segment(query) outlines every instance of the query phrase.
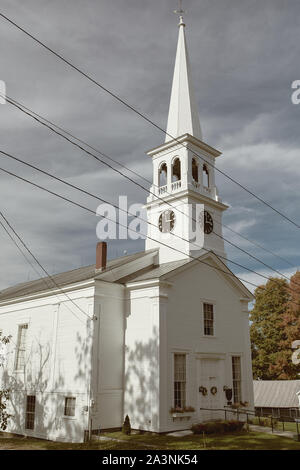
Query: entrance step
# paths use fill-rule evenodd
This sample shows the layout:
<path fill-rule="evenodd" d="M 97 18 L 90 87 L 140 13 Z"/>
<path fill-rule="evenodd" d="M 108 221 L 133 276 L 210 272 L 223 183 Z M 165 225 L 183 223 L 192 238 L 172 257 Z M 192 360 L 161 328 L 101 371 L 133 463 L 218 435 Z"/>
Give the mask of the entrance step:
<path fill-rule="evenodd" d="M 167 434 L 167 436 L 176 437 L 182 437 L 190 435 L 191 435 L 194 433 L 190 430 L 185 430 L 181 431 L 173 432 Z"/>

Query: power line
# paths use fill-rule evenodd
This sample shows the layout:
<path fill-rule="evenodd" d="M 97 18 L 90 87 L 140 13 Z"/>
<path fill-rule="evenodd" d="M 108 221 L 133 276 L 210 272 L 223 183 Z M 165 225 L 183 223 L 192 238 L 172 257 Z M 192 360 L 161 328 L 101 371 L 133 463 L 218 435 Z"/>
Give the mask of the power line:
<path fill-rule="evenodd" d="M 43 187 L 38 184 L 28 180 L 26 178 L 19 176 L 14 173 L 4 169 L 0 167 L 0 171 L 2 171 L 34 186 L 65 201 L 70 203 L 83 209 L 95 215 L 95 212 L 91 209 L 85 206 L 55 192 Z M 198 257 L 189 256 L 189 258 L 196 260 L 199 262 L 230 276 L 238 279 L 243 282 L 247 283 L 255 287 L 259 287 L 258 285 L 251 282 L 242 278 L 237 276 L 231 272 L 226 271 L 221 269 L 217 267 L 212 266 L 204 261 L 199 259 Z M 180 253 L 186 255 L 184 252 L 152 237 L 148 236 L 149 239 L 162 245 L 172 249 L 172 250 Z M 232 263 L 247 270 L 248 271 L 261 277 L 268 280 L 270 279 L 266 276 L 250 269 L 233 261 L 229 261 Z M 106 216 L 103 216 L 104 218 L 113 222 L 122 227 L 126 228 L 132 232 L 137 233 L 137 231 L 131 228 L 127 225 L 121 223 L 110 218 Z M 108 202 L 103 199 L 103 202 L 107 203 Z M 203 249 L 208 252 L 210 250 L 205 249 Z"/>
<path fill-rule="evenodd" d="M 137 182 L 122 172 L 98 157 L 93 153 L 87 150 L 83 147 L 66 136 L 61 132 L 57 130 L 40 118 L 35 115 L 32 115 L 30 111 L 28 111 L 22 108 L 22 105 L 17 104 L 7 97 L 7 101 L 21 111 L 52 131 L 56 134 L 60 136 L 73 145 L 77 147 L 87 154 L 114 171 L 148 193 L 152 194 L 156 199 L 160 200 L 179 212 L 188 217 L 188 215 L 178 209 L 173 207 L 170 203 L 161 197 L 150 191 L 141 184 Z M 218 237 L 230 244 L 257 261 L 269 269 L 284 277 L 286 277 L 289 281 L 289 278 L 280 272 L 276 270 L 245 250 L 236 245 L 214 231 L 213 233 Z M 228 261 L 241 267 L 247 270 L 252 271 L 248 268 L 227 258 Z M 100 151 L 98 151 L 101 155 L 105 157 Z M 193 221 L 197 222 L 194 218 Z M 223 256 L 219 255 L 221 258 Z"/>
<path fill-rule="evenodd" d="M 71 203 L 85 210 L 87 210 L 94 215 L 95 213 L 94 211 L 79 203 L 77 203 L 70 199 L 63 196 L 59 195 L 55 192 L 45 188 L 38 184 L 28 180 L 26 178 L 19 176 L 14 173 L 4 169 L 0 167 L 0 171 L 2 171 L 6 173 L 32 185 L 38 188 L 46 191 L 51 194 L 59 197 L 66 201 Z M 242 265 L 234 261 L 224 257 L 218 254 L 218 257 L 230 262 L 235 265 L 268 280 L 268 277 Z M 95 197 L 105 203 L 110 204 L 118 210 L 118 207 L 106 200 L 99 197 Z M 174 233 L 170 232 L 171 235 L 184 241 L 189 241 Z M 45 172 L 44 170 L 40 170 L 44 173 L 62 182 L 64 181 L 55 176 Z M 120 209 L 125 212 L 131 216 L 135 216 L 124 209 Z M 159 243 L 159 241 L 148 236 L 148 238 Z M 199 246 L 199 248 L 203 249 L 204 251 L 209 252 L 210 250 L 203 248 Z M 69 183 L 65 182 L 66 184 L 75 188 L 75 186 Z M 153 226 L 155 225 L 145 220 L 146 223 Z M 127 225 L 119 224 L 122 226 L 129 229 Z M 105 217 L 108 220 L 113 221 L 111 218 Z M 180 253 L 184 253 L 183 252 L 179 250 Z M 77 186 L 76 189 L 80 189 Z M 164 244 L 162 245 L 169 246 Z"/>
<path fill-rule="evenodd" d="M 158 189 L 159 187 L 143 176 L 114 159 L 81 139 L 78 138 L 68 131 L 57 125 L 34 111 L 30 109 L 13 98 L 7 97 L 11 102 L 9 103 L 18 105 L 18 109 L 22 108 L 32 114 L 36 116 L 57 129 L 61 131 L 70 137 L 81 143 L 100 154 L 102 156 L 122 167 L 131 173 L 140 178 L 151 185 L 151 184 Z M 229 230 L 248 242 L 272 255 L 283 261 L 292 267 L 294 267 L 291 263 L 277 254 L 270 250 L 244 236 L 223 223 L 216 221 L 215 222 L 219 225 Z M 227 239 L 223 238 L 226 242 L 231 243 Z M 237 248 L 240 248 L 236 245 L 233 245 Z M 171 194 L 167 192 L 167 196 Z M 144 188 L 147 192 L 149 191 L 145 188 Z M 248 252 L 246 253 L 251 256 Z"/>
<path fill-rule="evenodd" d="M 63 200 L 81 208 L 95 215 L 95 211 L 85 206 L 55 192 L 43 187 L 38 184 L 28 180 L 26 178 L 19 176 L 14 173 L 4 169 L 0 167 L 0 171 L 2 171 L 14 177 L 30 184 L 38 188 Z M 258 287 L 258 285 L 251 283 L 251 282 L 238 277 L 234 274 L 212 266 L 202 260 L 199 260 L 198 258 L 190 256 L 190 258 L 197 260 L 202 263 L 207 265 L 213 269 L 215 269 L 233 277 L 237 278 L 243 282 L 249 283 L 249 284 L 255 286 L 253 287 Z M 184 252 L 176 248 L 170 246 L 166 244 L 151 237 L 148 237 L 149 239 L 180 253 L 186 255 Z M 126 225 L 112 219 L 106 216 L 102 216 L 106 219 L 113 222 L 122 227 L 126 228 L 132 232 L 137 233 L 135 230 Z M 103 202 L 107 202 L 104 199 Z"/>
<path fill-rule="evenodd" d="M 8 236 L 13 243 L 18 249 L 28 264 L 30 264 L 30 265 L 34 271 L 39 277 L 41 276 L 40 272 L 36 269 L 34 265 L 31 261 L 29 257 L 26 256 L 26 255 L 21 248 L 17 243 L 15 239 L 14 239 L 9 231 L 1 220 L 0 219 L 0 224 L 1 226 Z M 47 285 L 49 288 L 48 284 Z"/>
<path fill-rule="evenodd" d="M 57 197 L 83 209 L 86 210 L 94 215 L 95 213 L 94 211 L 69 199 L 32 182 L 22 177 L 18 176 L 13 173 L 6 170 L 0 168 L 3 171 L 17 178 L 27 182 L 32 185 L 37 187 Z M 261 287 L 261 286 L 237 276 L 230 271 L 229 272 L 221 269 L 221 268 L 211 265 L 203 260 L 201 260 L 197 257 L 190 256 L 190 258 L 207 266 L 223 273 L 226 275 L 239 279 L 239 280 L 255 287 Z M 179 253 L 184 254 L 184 252 L 162 242 L 157 240 L 152 237 L 147 237 L 150 239 L 164 246 L 166 246 Z M 113 220 L 106 216 L 104 218 L 113 222 L 120 226 L 124 227 L 133 232 L 136 233 L 136 230 L 132 229 L 127 225 L 122 224 L 117 221 Z M 265 278 L 268 280 L 270 279 L 265 276 L 260 274 L 246 268 L 244 268 L 251 272 Z M 298 304 L 290 299 L 290 302 L 295 304 L 298 308 Z M 291 288 L 287 286 L 287 290 L 293 292 Z M 102 201 L 106 202 L 105 200 Z"/>
<path fill-rule="evenodd" d="M 15 245 L 26 261 L 32 268 L 39 277 L 40 280 L 42 280 L 50 291 L 55 289 L 56 288 L 50 286 L 50 285 L 47 281 L 48 278 L 43 277 L 42 278 L 40 273 L 35 267 L 31 261 L 26 255 L 8 230 L 5 226 L 3 222 L 0 219 L 0 224 L 3 229 L 7 234 L 13 243 Z M 80 321 L 83 323 L 76 313 L 74 312 L 66 305 L 67 309 Z"/>
<path fill-rule="evenodd" d="M 255 246 L 260 249 L 274 256 L 283 261 L 289 265 L 294 268 L 294 265 L 288 261 L 284 258 L 280 256 L 272 251 L 264 247 L 258 243 L 251 240 L 238 232 L 234 230 L 230 227 L 224 224 L 223 223 L 223 227 L 234 233 L 243 239 L 247 241 Z"/>
<path fill-rule="evenodd" d="M 22 238 L 16 231 L 6 217 L 0 209 L 0 215 L 3 219 L 7 225 L 17 238 L 20 242 L 22 245 L 31 256 L 37 264 L 46 275 L 53 283 L 59 291 L 61 291 L 72 304 L 78 309 L 91 321 L 91 317 L 74 302 L 68 295 L 56 282 L 54 278 L 50 275 L 37 258 L 29 248 Z M 70 312 L 74 313 L 72 310 Z M 66 307 L 68 308 L 67 304 Z"/>
<path fill-rule="evenodd" d="M 47 49 L 58 57 L 69 65 L 87 78 L 91 80 L 96 84 L 112 95 L 112 96 L 120 101 L 125 105 L 137 113 L 137 110 L 132 107 L 122 100 L 116 95 L 111 92 L 105 88 L 100 84 L 83 72 L 68 61 L 51 49 L 44 44 L 22 28 L 17 25 L 2 14 L 0 14 L 2 16 L 21 30 L 35 40 L 41 45 Z M 229 243 L 242 251 L 263 264 L 270 269 L 274 270 L 276 272 L 281 275 L 282 274 L 264 263 L 260 260 L 234 244 L 215 233 L 215 234 Z M 147 118 L 147 119 L 151 124 L 155 125 L 155 123 Z M 180 143 L 178 140 L 171 136 L 170 137 Z M 142 114 L 138 112 L 141 116 L 145 118 Z M 160 130 L 165 131 L 163 129 L 159 128 Z M 205 162 L 209 164 L 211 162 Z M 256 197 L 256 195 L 252 194 L 253 195 Z M 199 154 L 200 158 L 203 158 L 200 156 Z"/>
<path fill-rule="evenodd" d="M 0 12 L 0 16 L 32 39 L 41 46 L 61 60 L 73 69 L 86 78 L 91 82 L 107 93 L 122 104 L 166 135 L 183 147 L 185 147 L 178 139 L 168 133 L 156 123 L 116 94 L 107 88 L 95 79 L 75 65 L 34 36 L 5 15 Z M 187 146 L 187 148 L 195 155 L 205 162 L 224 176 L 244 190 L 252 196 L 275 212 L 289 222 L 300 229 L 300 225 L 291 219 L 262 198 L 250 190 L 226 173 L 215 166 L 210 162 L 205 159 L 199 154 Z"/>
<path fill-rule="evenodd" d="M 70 183 L 59 177 L 39 168 L 38 167 L 8 153 L 0 150 L 0 153 L 39 172 L 68 186 L 81 192 L 102 202 L 111 205 L 115 208 L 120 210 L 124 212 L 130 216 L 135 216 L 135 214 L 132 214 L 124 209 L 120 208 L 109 201 L 105 200 L 98 196 L 71 183 Z M 271 270 L 290 281 L 290 279 L 284 274 L 276 270 L 269 266 L 259 259 L 253 256 L 253 258 L 262 264 L 266 267 Z M 232 263 L 237 265 L 237 266 L 259 275 L 259 274 L 252 270 L 234 261 L 224 257 L 220 255 L 217 255 L 221 258 Z M 172 232 L 170 232 L 171 235 L 184 241 L 189 241 Z M 144 222 L 156 228 L 155 224 L 152 223 L 144 219 L 139 219 Z M 204 250 L 208 252 L 209 250 L 199 246 L 199 248 Z M 261 276 L 268 279 L 266 276 L 262 275 Z M 248 254 L 246 251 L 241 249 L 241 250 Z M 29 182 L 29 179 L 24 181 Z M 44 189 L 42 186 L 40 189 Z M 36 186 L 39 187 L 39 185 Z"/>

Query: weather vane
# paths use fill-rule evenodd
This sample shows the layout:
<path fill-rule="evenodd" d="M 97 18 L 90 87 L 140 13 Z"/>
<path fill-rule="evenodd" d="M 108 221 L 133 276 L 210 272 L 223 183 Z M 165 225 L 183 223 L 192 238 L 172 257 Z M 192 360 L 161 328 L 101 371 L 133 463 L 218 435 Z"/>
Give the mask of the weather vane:
<path fill-rule="evenodd" d="M 174 13 L 179 15 L 181 18 L 185 12 L 182 8 L 182 0 L 178 0 L 178 9 L 173 11 L 175 12 Z"/>

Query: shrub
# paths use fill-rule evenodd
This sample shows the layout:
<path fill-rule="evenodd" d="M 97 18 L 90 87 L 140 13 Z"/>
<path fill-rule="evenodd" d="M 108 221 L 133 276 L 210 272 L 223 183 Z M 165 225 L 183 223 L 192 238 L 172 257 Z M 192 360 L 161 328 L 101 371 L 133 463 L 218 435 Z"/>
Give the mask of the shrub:
<path fill-rule="evenodd" d="M 272 422 L 273 420 L 273 424 L 274 428 L 277 424 L 279 422 L 275 419 L 271 420 L 271 417 L 256 417 L 254 421 L 254 425 L 255 424 L 265 427 L 272 427 Z"/>
<path fill-rule="evenodd" d="M 128 415 L 126 415 L 125 419 L 123 424 L 122 431 L 124 434 L 129 435 L 131 434 L 131 427 L 130 420 Z"/>
<path fill-rule="evenodd" d="M 240 432 L 243 428 L 245 423 L 240 421 L 234 420 L 230 420 L 227 422 L 227 426 L 228 432 Z"/>
<path fill-rule="evenodd" d="M 196 424 L 192 426 L 192 430 L 194 434 L 222 434 L 232 432 L 238 432 L 243 429 L 244 423 L 239 421 L 232 420 L 230 421 L 215 421 Z"/>

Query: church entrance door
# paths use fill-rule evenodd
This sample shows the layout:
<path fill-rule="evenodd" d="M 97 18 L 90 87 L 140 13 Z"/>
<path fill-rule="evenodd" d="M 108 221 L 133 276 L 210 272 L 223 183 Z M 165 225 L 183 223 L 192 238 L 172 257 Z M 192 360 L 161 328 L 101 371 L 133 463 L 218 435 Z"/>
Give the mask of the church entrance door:
<path fill-rule="evenodd" d="M 215 359 L 208 359 L 199 359 L 198 363 L 198 413 L 199 421 L 204 421 L 220 419 L 224 417 L 224 413 L 215 411 L 213 411 L 221 408 L 221 401 L 220 399 L 221 395 L 220 366 L 222 361 Z"/>

